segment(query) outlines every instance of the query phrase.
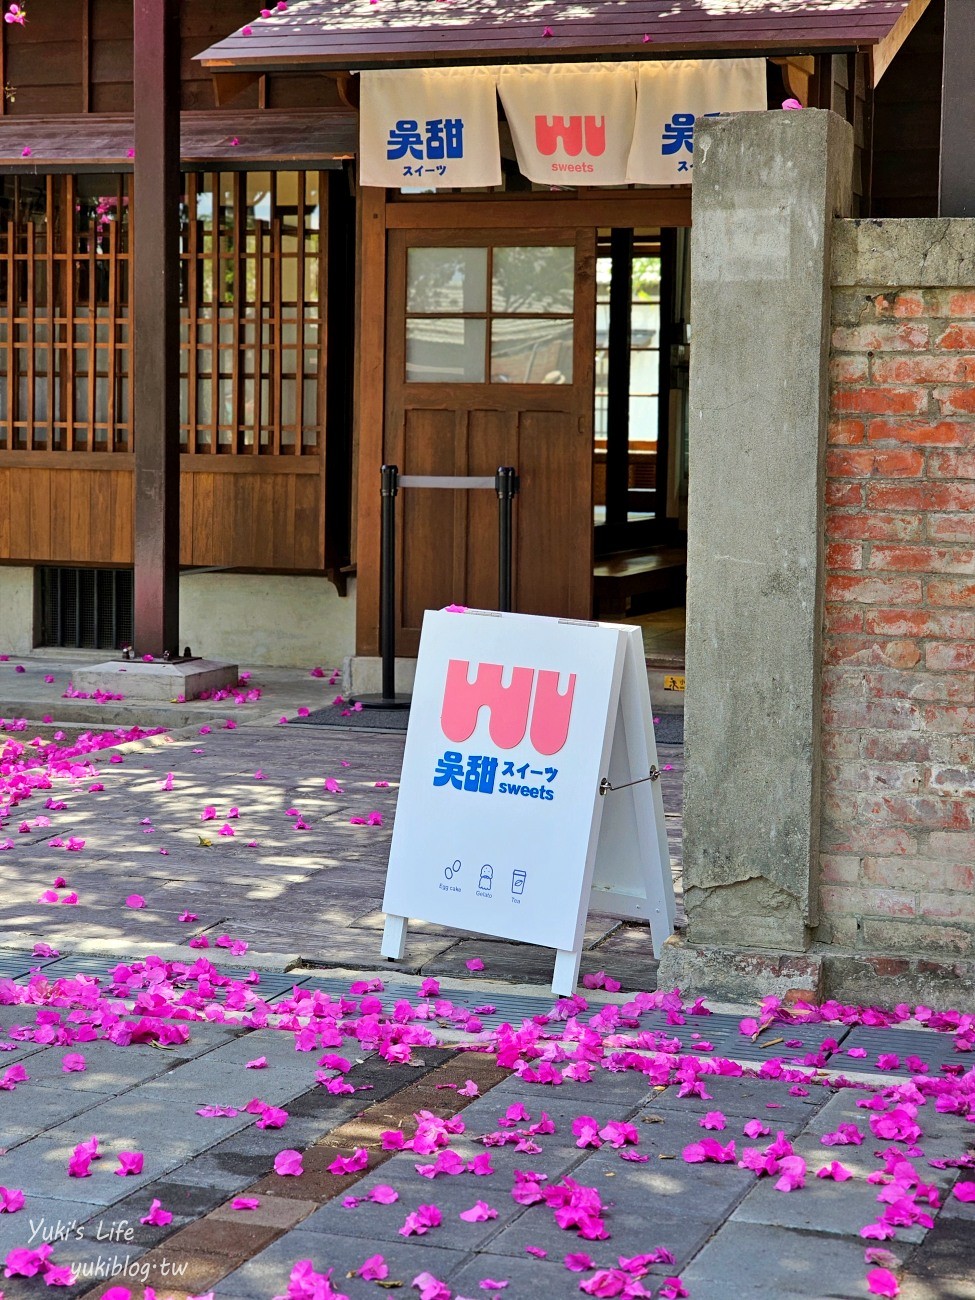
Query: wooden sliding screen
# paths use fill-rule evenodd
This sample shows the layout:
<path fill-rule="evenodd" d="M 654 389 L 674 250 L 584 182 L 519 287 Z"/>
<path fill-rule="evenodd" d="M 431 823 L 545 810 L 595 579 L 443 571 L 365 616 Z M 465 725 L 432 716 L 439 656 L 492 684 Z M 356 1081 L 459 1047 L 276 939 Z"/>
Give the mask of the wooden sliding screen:
<path fill-rule="evenodd" d="M 180 213 L 182 258 L 181 401 L 182 492 L 182 564 L 311 572 L 324 569 L 324 450 L 326 312 L 327 176 L 321 172 L 187 173 Z M 0 521 L 0 560 L 67 563 L 132 563 L 132 523 L 131 326 L 130 264 L 136 237 L 132 177 L 113 175 L 0 176 Z"/>

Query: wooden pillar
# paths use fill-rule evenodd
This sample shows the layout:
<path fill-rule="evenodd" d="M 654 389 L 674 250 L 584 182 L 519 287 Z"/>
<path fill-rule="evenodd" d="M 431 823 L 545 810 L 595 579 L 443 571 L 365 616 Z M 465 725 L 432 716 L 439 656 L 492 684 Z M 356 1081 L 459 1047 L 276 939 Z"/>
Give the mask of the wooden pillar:
<path fill-rule="evenodd" d="M 138 654 L 178 654 L 179 548 L 179 269 L 178 210 L 180 190 L 179 153 L 179 41 L 178 0 L 134 0 L 134 130 L 133 385 L 135 466 L 135 645 Z"/>
<path fill-rule="evenodd" d="M 975 217 L 975 154 L 972 149 L 972 136 L 975 126 L 975 0 L 945 0 L 944 54 L 943 59 L 939 201 L 939 215 L 945 217 Z"/>

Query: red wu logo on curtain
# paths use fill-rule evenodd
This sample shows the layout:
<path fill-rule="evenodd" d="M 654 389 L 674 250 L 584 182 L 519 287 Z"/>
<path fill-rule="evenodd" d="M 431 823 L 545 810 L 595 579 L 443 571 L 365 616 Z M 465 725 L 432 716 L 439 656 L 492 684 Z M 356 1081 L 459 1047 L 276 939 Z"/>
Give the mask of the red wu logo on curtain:
<path fill-rule="evenodd" d="M 500 70 L 498 88 L 512 135 L 521 174 L 536 182 L 577 186 L 623 184 L 634 125 L 636 100 L 634 68 L 629 64 L 577 64 L 573 65 L 507 66 Z"/>
<path fill-rule="evenodd" d="M 602 157 L 606 148 L 606 117 L 580 116 L 550 118 L 538 115 L 535 119 L 535 142 L 538 152 L 546 158 L 556 154 L 560 145 L 569 156 L 575 158 L 584 152 L 591 158 Z"/>

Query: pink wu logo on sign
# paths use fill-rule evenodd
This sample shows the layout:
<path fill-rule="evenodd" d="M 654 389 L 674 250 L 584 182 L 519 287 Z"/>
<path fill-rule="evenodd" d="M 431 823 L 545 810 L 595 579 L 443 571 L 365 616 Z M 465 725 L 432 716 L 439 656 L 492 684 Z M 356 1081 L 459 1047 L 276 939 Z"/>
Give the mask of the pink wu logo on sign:
<path fill-rule="evenodd" d="M 479 663 L 473 683 L 469 680 L 470 662 L 451 658 L 448 664 L 441 715 L 441 727 L 448 740 L 461 744 L 473 735 L 481 708 L 487 706 L 490 715 L 489 732 L 492 741 L 501 749 L 512 749 L 523 741 L 527 732 L 532 746 L 539 754 L 550 756 L 562 749 L 567 741 L 577 675 L 569 674 L 567 691 L 559 693 L 559 672 L 521 667 L 512 668 L 510 685 L 502 686 L 503 665 Z"/>

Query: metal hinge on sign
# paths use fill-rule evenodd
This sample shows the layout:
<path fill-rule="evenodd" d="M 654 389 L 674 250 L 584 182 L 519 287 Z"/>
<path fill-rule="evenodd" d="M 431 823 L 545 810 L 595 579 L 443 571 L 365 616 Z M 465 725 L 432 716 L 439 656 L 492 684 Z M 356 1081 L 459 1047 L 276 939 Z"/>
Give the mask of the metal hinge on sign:
<path fill-rule="evenodd" d="M 599 796 L 603 796 L 608 792 L 619 790 L 647 782 L 653 782 L 659 780 L 661 775 L 660 771 L 655 765 L 651 765 L 649 774 L 645 777 L 641 778 L 614 786 L 610 782 L 606 777 L 602 777 L 598 789 Z"/>

